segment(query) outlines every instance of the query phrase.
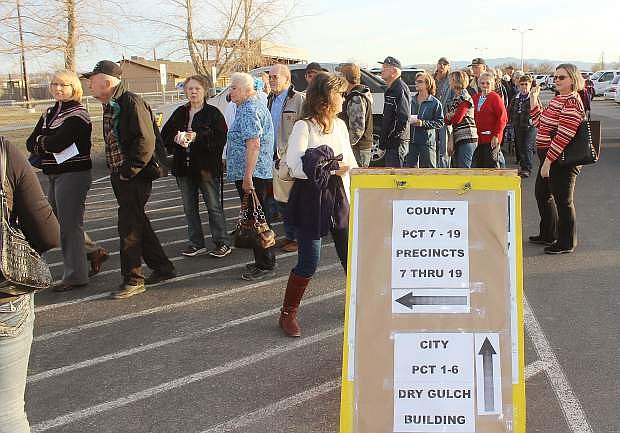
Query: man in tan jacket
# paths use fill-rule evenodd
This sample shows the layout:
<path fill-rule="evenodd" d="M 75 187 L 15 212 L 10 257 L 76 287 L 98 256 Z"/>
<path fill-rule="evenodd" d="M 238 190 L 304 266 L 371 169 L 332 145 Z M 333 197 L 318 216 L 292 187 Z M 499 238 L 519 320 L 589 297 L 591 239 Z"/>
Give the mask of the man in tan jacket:
<path fill-rule="evenodd" d="M 274 129 L 275 140 L 274 147 L 274 196 L 280 212 L 284 216 L 292 181 L 282 181 L 282 176 L 286 177 L 285 167 L 280 168 L 280 163 L 284 161 L 289 139 L 294 123 L 301 118 L 303 103 L 305 99 L 305 95 L 295 90 L 291 83 L 291 74 L 287 66 L 280 64 L 274 64 L 269 71 L 269 80 L 272 91 L 268 97 L 268 107 L 271 113 Z M 286 223 L 286 217 L 284 224 L 285 238 L 278 241 L 277 246 L 287 252 L 293 252 L 297 250 L 294 227 Z"/>

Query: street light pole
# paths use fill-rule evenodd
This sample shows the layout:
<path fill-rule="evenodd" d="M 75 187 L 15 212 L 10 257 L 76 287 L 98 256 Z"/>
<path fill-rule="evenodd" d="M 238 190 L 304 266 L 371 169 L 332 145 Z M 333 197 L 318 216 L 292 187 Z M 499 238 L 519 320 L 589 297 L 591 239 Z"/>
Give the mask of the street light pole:
<path fill-rule="evenodd" d="M 521 70 L 525 72 L 524 69 L 524 37 L 525 33 L 529 31 L 533 31 L 535 29 L 530 28 L 524 29 L 512 28 L 513 31 L 518 31 L 521 35 Z"/>

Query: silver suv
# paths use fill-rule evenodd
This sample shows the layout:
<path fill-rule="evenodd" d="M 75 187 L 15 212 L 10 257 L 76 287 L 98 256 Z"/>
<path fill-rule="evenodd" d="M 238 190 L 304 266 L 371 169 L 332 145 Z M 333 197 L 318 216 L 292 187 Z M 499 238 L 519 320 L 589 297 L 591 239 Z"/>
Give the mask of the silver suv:
<path fill-rule="evenodd" d="M 378 143 L 380 134 L 383 115 L 384 93 L 387 86 L 383 80 L 366 70 L 361 70 L 361 84 L 366 85 L 370 89 L 373 99 L 373 145 L 371 150 L 372 156 L 371 166 L 384 166 L 383 162 L 384 152 L 378 148 Z M 299 91 L 303 91 L 308 87 L 304 77 L 306 64 L 292 64 L 288 66 L 291 73 L 291 80 L 295 89 Z M 172 114 L 176 108 L 185 103 L 182 101 L 162 106 L 155 110 L 156 117 L 160 126 L 164 124 Z M 229 86 L 213 97 L 208 99 L 208 103 L 216 107 L 223 113 L 228 103 Z M 340 63 L 320 63 L 323 68 L 330 72 L 334 73 Z M 263 71 L 269 72 L 270 66 L 253 69 L 249 73 L 254 76 L 258 76 Z"/>

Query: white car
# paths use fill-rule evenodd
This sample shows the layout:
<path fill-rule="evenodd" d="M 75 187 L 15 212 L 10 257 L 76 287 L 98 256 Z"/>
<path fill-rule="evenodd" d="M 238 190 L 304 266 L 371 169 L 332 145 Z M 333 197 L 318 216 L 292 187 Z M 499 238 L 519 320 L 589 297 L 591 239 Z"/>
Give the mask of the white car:
<path fill-rule="evenodd" d="M 545 89 L 547 86 L 548 75 L 544 74 L 538 74 L 534 76 L 533 79 L 536 83 L 536 85 L 540 86 L 541 88 Z"/>
<path fill-rule="evenodd" d="M 364 69 L 361 69 L 361 84 L 366 85 L 370 89 L 373 99 L 373 133 L 372 160 L 371 164 L 379 166 L 383 165 L 384 152 L 378 148 L 378 144 L 381 128 L 383 116 L 384 93 L 387 87 L 386 83 L 379 77 Z M 287 65 L 291 72 L 291 80 L 295 89 L 299 91 L 303 91 L 308 87 L 304 77 L 305 73 L 306 64 L 291 64 Z M 164 124 L 172 114 L 176 108 L 187 102 L 181 101 L 170 104 L 164 105 L 155 110 L 155 116 L 160 127 Z M 229 87 L 227 87 L 220 92 L 207 100 L 207 103 L 216 107 L 224 114 L 228 101 Z M 320 63 L 323 68 L 330 72 L 334 73 L 340 63 Z M 262 72 L 269 72 L 270 66 L 255 69 L 249 72 L 251 76 L 257 76 Z"/>
<path fill-rule="evenodd" d="M 590 79 L 594 84 L 595 96 L 600 96 L 604 94 L 604 93 L 611 84 L 611 82 L 615 76 L 620 75 L 620 70 L 602 70 L 598 71 L 591 76 Z"/>
<path fill-rule="evenodd" d="M 604 93 L 604 98 L 613 100 L 618 92 L 617 91 L 617 90 L 620 85 L 620 75 L 616 75 L 611 82 L 610 86 L 607 89 Z"/>
<path fill-rule="evenodd" d="M 615 98 L 614 96 L 614 101 L 619 104 L 620 104 L 620 91 L 616 91 Z"/>

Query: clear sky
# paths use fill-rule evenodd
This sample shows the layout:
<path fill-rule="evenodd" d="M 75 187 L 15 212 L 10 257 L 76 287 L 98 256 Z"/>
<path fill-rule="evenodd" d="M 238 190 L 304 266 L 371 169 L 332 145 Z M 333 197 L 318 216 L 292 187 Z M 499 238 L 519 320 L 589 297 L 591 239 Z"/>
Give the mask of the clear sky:
<path fill-rule="evenodd" d="M 511 28 L 534 29 L 525 33 L 525 58 L 599 62 L 603 52 L 606 62 L 620 62 L 620 32 L 618 28 L 620 13 L 620 1 L 605 2 L 606 9 L 595 3 L 572 0 L 555 1 L 547 0 L 498 0 L 494 2 L 477 0 L 408 1 L 400 0 L 304 0 L 300 13 L 304 16 L 288 26 L 275 42 L 308 50 L 309 60 L 326 61 L 355 61 L 373 66 L 387 55 L 393 55 L 406 64 L 431 64 L 443 55 L 452 60 L 467 60 L 479 56 L 487 58 L 511 57 L 521 58 L 521 35 Z M 78 53 L 79 70 L 87 70 L 100 58 L 119 60 L 123 54 L 152 57 L 153 46 L 157 47 L 157 56 L 164 56 L 171 50 L 158 44 L 166 31 L 157 32 L 136 26 L 120 26 L 121 31 L 126 31 L 134 46 L 127 48 L 99 44 L 81 48 Z M 29 58 L 31 71 L 53 68 L 61 65 L 61 56 L 54 59 L 47 57 Z M 136 10 L 161 11 L 161 17 L 169 13 L 162 7 L 154 8 L 152 0 L 134 0 L 129 4 Z M 6 61 L 0 62 L 0 72 L 19 71 L 18 59 L 7 56 Z M 209 19 L 200 17 L 195 24 L 196 32 L 200 36 L 201 23 Z M 178 50 L 170 58 L 181 59 L 184 53 Z"/>

